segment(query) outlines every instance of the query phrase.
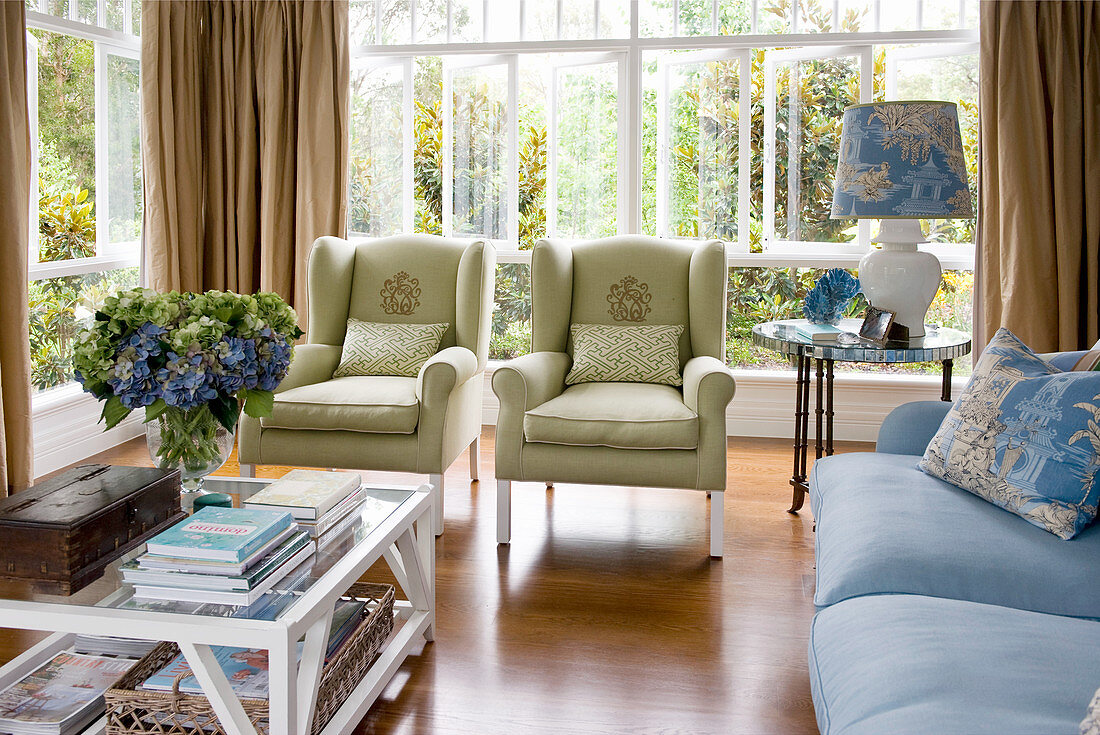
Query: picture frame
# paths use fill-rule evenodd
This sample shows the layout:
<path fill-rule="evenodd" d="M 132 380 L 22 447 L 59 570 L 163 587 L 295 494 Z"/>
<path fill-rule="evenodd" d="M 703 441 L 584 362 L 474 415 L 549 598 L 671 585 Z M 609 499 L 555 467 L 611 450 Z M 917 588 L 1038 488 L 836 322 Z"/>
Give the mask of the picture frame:
<path fill-rule="evenodd" d="M 868 305 L 864 315 L 864 319 L 859 332 L 861 338 L 882 346 L 891 338 L 891 331 L 896 313 L 892 311 Z"/>

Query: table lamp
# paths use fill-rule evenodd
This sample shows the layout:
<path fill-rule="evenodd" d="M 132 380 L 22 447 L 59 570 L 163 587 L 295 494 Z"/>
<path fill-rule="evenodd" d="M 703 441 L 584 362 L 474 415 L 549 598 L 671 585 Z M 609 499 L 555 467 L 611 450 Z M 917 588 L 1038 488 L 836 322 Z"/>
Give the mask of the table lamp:
<path fill-rule="evenodd" d="M 850 106 L 844 112 L 831 215 L 832 219 L 881 219 L 880 230 L 872 241 L 883 246 L 864 255 L 859 264 L 859 280 L 870 305 L 895 312 L 895 323 L 907 328 L 910 339 L 925 336 L 924 317 L 939 288 L 942 270 L 939 260 L 930 253 L 919 251 L 916 244 L 928 241 L 921 229 L 918 219 L 970 218 L 973 212 L 956 105 L 945 101 L 891 101 Z"/>

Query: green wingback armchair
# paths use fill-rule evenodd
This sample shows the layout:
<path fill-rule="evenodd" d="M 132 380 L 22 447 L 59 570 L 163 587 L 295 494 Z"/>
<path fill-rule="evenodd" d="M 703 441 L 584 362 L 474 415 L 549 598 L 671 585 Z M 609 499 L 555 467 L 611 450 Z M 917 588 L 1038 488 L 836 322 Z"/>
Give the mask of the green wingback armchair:
<path fill-rule="evenodd" d="M 722 514 L 726 475 L 726 408 L 735 391 L 734 379 L 724 362 L 727 267 L 724 248 L 720 242 L 687 243 L 630 235 L 570 245 L 548 240 L 538 241 L 532 255 L 532 352 L 495 369 L 491 383 L 500 403 L 496 432 L 497 542 L 510 542 L 511 481 L 563 482 L 685 488 L 707 491 L 710 497 L 710 555 L 722 556 Z M 647 324 L 683 324 L 679 348 L 683 388 L 643 383 L 584 383 L 566 387 L 565 380 L 572 363 L 571 323 L 634 325 Z"/>
<path fill-rule="evenodd" d="M 254 464 L 276 464 L 426 473 L 433 492 L 436 534 L 443 532 L 443 473 L 466 447 L 470 449 L 471 479 L 477 479 L 482 408 L 483 372 L 487 363 L 495 269 L 495 250 L 487 241 L 461 241 L 426 235 L 402 235 L 351 242 L 333 237 L 319 237 L 310 254 L 308 274 L 309 310 L 307 343 L 297 346 L 288 376 L 277 389 L 272 415 L 258 420 L 242 416 L 239 437 L 239 455 L 243 475 L 252 476 Z M 332 378 L 340 360 L 348 317 L 364 321 L 392 323 L 449 323 L 438 352 L 425 363 L 417 377 L 359 376 Z"/>

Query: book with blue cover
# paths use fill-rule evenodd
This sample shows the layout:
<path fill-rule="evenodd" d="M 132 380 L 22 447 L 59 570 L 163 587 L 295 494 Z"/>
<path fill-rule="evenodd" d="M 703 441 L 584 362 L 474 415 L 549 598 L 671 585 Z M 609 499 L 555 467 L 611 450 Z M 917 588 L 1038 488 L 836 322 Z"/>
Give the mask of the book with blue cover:
<path fill-rule="evenodd" d="M 290 513 L 282 511 L 236 508 L 204 507 L 193 515 L 151 539 L 147 545 L 148 552 L 157 555 L 231 562 L 241 562 L 289 527 L 293 520 Z"/>

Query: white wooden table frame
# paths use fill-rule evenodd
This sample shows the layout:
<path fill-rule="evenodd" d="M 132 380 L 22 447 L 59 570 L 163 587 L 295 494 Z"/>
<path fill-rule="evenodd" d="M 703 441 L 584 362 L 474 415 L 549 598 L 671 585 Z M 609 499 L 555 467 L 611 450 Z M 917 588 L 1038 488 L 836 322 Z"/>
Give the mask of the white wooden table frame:
<path fill-rule="evenodd" d="M 395 630 L 364 677 L 324 729 L 323 734 L 351 733 L 421 637 L 432 642 L 435 622 L 434 544 L 430 486 L 423 485 L 305 591 L 286 613 L 274 621 L 228 618 L 46 602 L 0 600 L 0 627 L 56 632 L 0 669 L 0 690 L 37 669 L 51 654 L 71 646 L 75 633 L 177 642 L 227 732 L 236 735 L 254 735 L 255 731 L 209 647 L 230 646 L 266 649 L 269 653 L 269 718 L 271 735 L 304 735 L 310 732 L 335 601 L 379 559 L 384 557 L 409 600 L 394 602 Z M 86 729 L 85 733 L 103 733 L 106 723 L 105 716 Z M 296 643 L 304 637 L 305 645 L 300 661 L 295 664 Z M 102 604 L 130 594 L 124 587 L 105 599 Z"/>

